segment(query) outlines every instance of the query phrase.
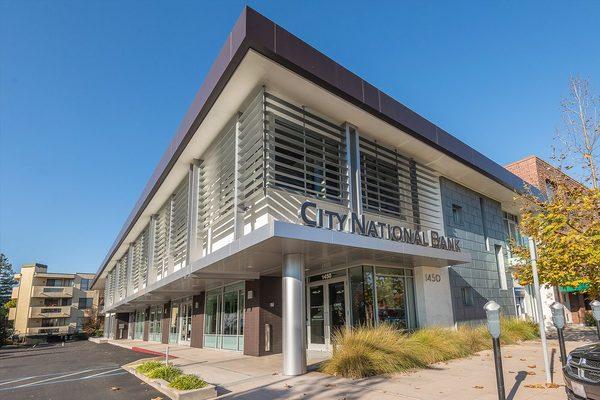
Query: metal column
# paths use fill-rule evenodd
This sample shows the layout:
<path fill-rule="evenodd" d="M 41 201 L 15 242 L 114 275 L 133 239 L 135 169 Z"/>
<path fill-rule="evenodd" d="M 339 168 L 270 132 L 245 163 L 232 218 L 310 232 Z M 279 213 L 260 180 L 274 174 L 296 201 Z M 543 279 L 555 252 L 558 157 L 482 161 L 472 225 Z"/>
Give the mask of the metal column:
<path fill-rule="evenodd" d="M 306 340 L 304 299 L 305 283 L 304 258 L 302 254 L 288 254 L 283 257 L 282 278 L 282 311 L 283 333 L 283 374 L 289 376 L 300 375 L 306 373 Z"/>

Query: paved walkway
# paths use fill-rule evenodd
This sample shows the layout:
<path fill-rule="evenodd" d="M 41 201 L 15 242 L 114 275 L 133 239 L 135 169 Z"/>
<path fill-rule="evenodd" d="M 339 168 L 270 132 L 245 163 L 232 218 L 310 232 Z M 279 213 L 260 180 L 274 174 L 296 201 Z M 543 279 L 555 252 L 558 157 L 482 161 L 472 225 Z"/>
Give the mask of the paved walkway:
<path fill-rule="evenodd" d="M 220 398 L 229 399 L 346 399 L 373 399 L 380 400 L 397 399 L 430 400 L 443 398 L 444 400 L 497 399 L 492 351 L 484 351 L 472 357 L 434 365 L 427 369 L 398 374 L 354 380 L 333 377 L 316 372 L 297 377 L 281 376 L 281 355 L 256 358 L 242 355 L 238 353 L 170 345 L 169 352 L 177 358 L 171 361 L 186 372 L 198 374 L 209 382 L 218 386 Z M 546 382 L 540 341 L 532 341 L 514 346 L 505 346 L 502 350 L 507 400 L 536 400 L 565 399 L 564 388 L 539 388 L 531 387 Z M 557 341 L 549 340 L 554 382 L 563 385 Z M 138 347 L 153 351 L 164 353 L 167 345 L 138 341 L 110 341 L 124 347 Z M 579 340 L 567 342 L 567 351 L 594 340 L 592 334 L 574 335 Z M 322 358 L 315 357 L 317 353 L 309 355 L 309 363 L 314 367 Z"/>

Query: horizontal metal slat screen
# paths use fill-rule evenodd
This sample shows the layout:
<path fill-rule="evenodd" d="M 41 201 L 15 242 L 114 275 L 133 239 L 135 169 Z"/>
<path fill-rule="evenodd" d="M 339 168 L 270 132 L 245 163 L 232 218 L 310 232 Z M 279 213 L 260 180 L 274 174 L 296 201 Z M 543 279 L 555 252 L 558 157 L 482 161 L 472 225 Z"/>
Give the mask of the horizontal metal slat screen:
<path fill-rule="evenodd" d="M 188 180 L 186 176 L 178 186 L 173 195 L 172 199 L 172 218 L 170 234 L 169 249 L 169 254 L 172 259 L 174 269 L 177 270 L 185 265 L 187 251 L 188 195 Z"/>
<path fill-rule="evenodd" d="M 266 92 L 265 96 L 266 144 L 265 150 L 266 186 L 272 188 L 347 205 L 348 199 L 348 183 L 346 159 L 346 139 L 344 129 L 335 123 Z"/>
<path fill-rule="evenodd" d="M 411 224 L 416 228 L 440 229 L 441 225 L 440 214 L 439 182 L 434 172 L 426 167 L 420 165 L 393 149 L 361 136 L 359 140 L 362 206 L 364 211 L 389 215 Z"/>
<path fill-rule="evenodd" d="M 161 279 L 167 270 L 168 262 L 168 255 L 167 251 L 169 244 L 169 240 L 171 213 L 171 204 L 172 200 L 170 197 L 163 205 L 157 214 L 155 220 L 154 251 L 153 264 L 152 268 L 154 268 L 156 274 L 157 280 Z"/>
<path fill-rule="evenodd" d="M 221 245 L 225 239 L 233 235 L 234 223 L 234 208 L 235 152 L 235 122 L 230 122 L 205 153 L 201 164 L 198 169 L 199 176 L 198 195 L 198 230 L 197 234 L 202 243 L 203 254 L 209 253 Z"/>

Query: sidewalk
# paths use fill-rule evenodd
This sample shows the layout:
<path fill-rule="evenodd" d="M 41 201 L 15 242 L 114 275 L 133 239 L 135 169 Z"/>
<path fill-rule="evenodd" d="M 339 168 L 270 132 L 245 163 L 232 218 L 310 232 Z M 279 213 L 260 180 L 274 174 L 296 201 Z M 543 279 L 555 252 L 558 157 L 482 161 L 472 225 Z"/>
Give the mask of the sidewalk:
<path fill-rule="evenodd" d="M 392 375 L 353 380 L 328 376 L 314 371 L 298 377 L 281 376 L 281 355 L 256 358 L 242 355 L 238 353 L 170 345 L 169 354 L 178 357 L 172 362 L 186 373 L 195 373 L 219 388 L 218 393 L 224 399 L 347 399 L 367 399 L 386 400 L 390 399 L 437 400 L 497 399 L 492 351 L 484 351 L 472 357 L 434 365 L 427 369 Z M 545 375 L 540 341 L 532 341 L 519 345 L 502 347 L 507 400 L 545 400 L 565 398 L 564 388 L 533 388 L 527 386 L 545 383 Z M 164 353 L 166 345 L 139 341 L 119 340 L 110 343 L 130 348 L 134 347 Z M 549 345 L 554 373 L 554 382 L 563 385 L 557 341 L 550 340 Z M 587 340 L 567 341 L 567 350 L 586 344 Z M 308 361 L 313 367 L 323 358 L 316 358 L 311 354 Z M 594 337 L 583 335 L 584 339 Z M 581 335 L 573 335 L 581 340 Z"/>

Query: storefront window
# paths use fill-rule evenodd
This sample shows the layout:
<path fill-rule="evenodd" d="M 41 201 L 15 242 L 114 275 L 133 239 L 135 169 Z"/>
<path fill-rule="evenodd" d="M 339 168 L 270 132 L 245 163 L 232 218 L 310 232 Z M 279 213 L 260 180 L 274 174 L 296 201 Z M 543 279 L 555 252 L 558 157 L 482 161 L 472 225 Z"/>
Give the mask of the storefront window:
<path fill-rule="evenodd" d="M 217 334 L 219 326 L 218 325 L 220 310 L 220 293 L 214 293 L 207 296 L 206 302 L 205 323 L 205 334 Z"/>
<path fill-rule="evenodd" d="M 223 327 L 223 334 L 228 335 L 237 335 L 238 308 L 238 292 L 236 291 L 234 292 L 226 292 L 224 295 Z"/>
<path fill-rule="evenodd" d="M 349 272 L 351 291 L 352 317 L 352 322 L 354 326 L 362 326 L 360 325 L 372 326 L 374 322 L 374 299 L 373 301 L 374 290 L 373 267 L 369 266 L 358 266 L 350 269 Z"/>
<path fill-rule="evenodd" d="M 416 327 L 414 307 L 414 295 L 412 277 L 412 271 L 408 269 L 400 269 L 376 267 L 376 275 L 377 315 L 379 323 L 386 323 L 398 329 L 410 329 Z"/>

